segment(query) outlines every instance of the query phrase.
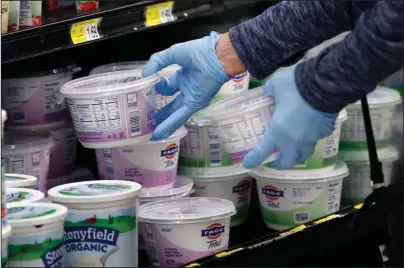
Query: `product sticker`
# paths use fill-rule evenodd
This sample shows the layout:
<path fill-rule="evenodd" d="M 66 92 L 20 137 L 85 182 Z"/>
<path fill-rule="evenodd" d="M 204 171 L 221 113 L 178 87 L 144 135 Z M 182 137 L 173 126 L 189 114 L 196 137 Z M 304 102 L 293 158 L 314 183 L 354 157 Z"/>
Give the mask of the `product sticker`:
<path fill-rule="evenodd" d="M 106 195 L 126 192 L 132 188 L 129 185 L 113 184 L 93 183 L 91 184 L 85 184 L 74 186 L 68 187 L 60 190 L 59 193 L 63 195 L 78 196 L 89 196 Z"/>

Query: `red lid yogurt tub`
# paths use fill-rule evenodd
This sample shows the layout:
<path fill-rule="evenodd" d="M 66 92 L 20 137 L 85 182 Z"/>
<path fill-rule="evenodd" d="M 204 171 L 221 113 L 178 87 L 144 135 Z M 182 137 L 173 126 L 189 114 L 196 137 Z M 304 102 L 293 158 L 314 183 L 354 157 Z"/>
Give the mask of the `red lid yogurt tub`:
<path fill-rule="evenodd" d="M 235 214 L 235 209 L 234 205 L 231 201 L 218 198 L 196 197 L 189 197 L 185 198 L 173 199 L 142 204 L 139 208 L 139 220 L 142 224 L 141 231 L 146 244 L 146 249 L 149 259 L 153 266 L 158 267 L 167 267 L 167 262 L 173 267 L 178 267 L 195 260 L 224 250 L 228 248 L 229 237 L 230 233 L 230 217 Z M 172 256 L 173 248 L 178 254 Z"/>
<path fill-rule="evenodd" d="M 63 85 L 61 91 L 62 96 L 67 99 L 68 104 L 76 132 L 79 141 L 84 147 L 93 149 L 110 148 L 131 145 L 137 142 L 143 142 L 149 140 L 156 126 L 155 117 L 156 112 L 155 93 L 155 85 L 159 82 L 160 78 L 157 74 L 143 78 L 139 69 L 133 71 L 120 71 L 89 76 L 74 80 Z"/>
<path fill-rule="evenodd" d="M 12 188 L 25 188 L 34 189 L 37 185 L 37 177 L 29 175 L 22 174 L 18 174 L 6 173 L 5 176 L 5 184 L 7 188 L 11 187 Z"/>
<path fill-rule="evenodd" d="M 265 96 L 262 87 L 258 87 L 235 95 L 227 99 L 218 102 L 208 107 L 204 112 L 207 119 L 210 119 L 218 125 L 219 129 L 219 134 L 228 154 L 233 164 L 241 165 L 244 157 L 255 145 L 263 136 L 271 120 L 275 104 L 272 98 Z M 272 153 L 263 163 L 271 162 L 275 159 L 276 153 Z"/>

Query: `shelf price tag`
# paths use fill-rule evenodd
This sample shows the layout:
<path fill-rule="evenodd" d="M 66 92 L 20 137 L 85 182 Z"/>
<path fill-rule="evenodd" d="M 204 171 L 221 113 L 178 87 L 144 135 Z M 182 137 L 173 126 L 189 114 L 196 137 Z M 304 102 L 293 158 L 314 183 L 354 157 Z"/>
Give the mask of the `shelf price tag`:
<path fill-rule="evenodd" d="M 98 29 L 102 18 L 100 17 L 101 18 L 96 18 L 75 23 L 71 25 L 70 32 L 71 39 L 73 43 L 74 44 L 78 44 L 83 43 L 101 38 L 102 36 Z"/>
<path fill-rule="evenodd" d="M 173 21 L 174 21 L 178 18 L 173 14 L 174 1 L 167 1 L 169 2 L 165 2 L 152 5 L 146 7 L 145 14 L 145 21 L 146 27 L 149 27 L 154 26 Z"/>

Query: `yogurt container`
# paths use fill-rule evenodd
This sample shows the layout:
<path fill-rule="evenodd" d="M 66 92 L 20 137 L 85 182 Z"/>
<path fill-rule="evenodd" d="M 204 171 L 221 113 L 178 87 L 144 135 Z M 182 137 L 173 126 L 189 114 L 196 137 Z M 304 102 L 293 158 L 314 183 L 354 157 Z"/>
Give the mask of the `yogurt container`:
<path fill-rule="evenodd" d="M 15 31 L 19 29 L 19 24 L 20 6 L 20 2 L 18 1 L 10 1 L 9 15 L 8 20 L 8 31 Z"/>
<path fill-rule="evenodd" d="M 153 266 L 158 267 L 179 267 L 190 262 L 201 258 L 224 250 L 228 248 L 230 229 L 230 217 L 235 214 L 235 208 L 233 203 L 228 200 L 217 198 L 209 198 L 190 197 L 186 198 L 174 199 L 148 203 L 140 206 L 139 211 L 139 220 L 142 224 L 141 231 L 146 243 L 147 252 L 149 259 Z"/>
<path fill-rule="evenodd" d="M 20 20 L 19 18 L 20 27 L 24 28 L 27 27 L 38 26 L 42 24 L 42 1 L 41 1 L 20 0 Z"/>
<path fill-rule="evenodd" d="M 161 80 L 157 74 L 146 78 L 142 78 L 140 69 L 133 71 L 120 71 L 89 76 L 77 79 L 64 84 L 61 90 L 63 97 L 67 99 L 68 104 L 78 139 L 84 147 L 93 149 L 110 148 L 131 145 L 137 142 L 143 142 L 149 140 L 156 126 L 155 117 L 156 113 L 155 92 L 155 85 Z"/>
<path fill-rule="evenodd" d="M 1 224 L 5 225 L 6 223 L 6 219 L 7 213 L 5 197 L 5 166 L 3 156 L 1 159 Z M 3 134 L 4 124 L 7 119 L 7 113 L 3 110 L 1 110 L 2 119 L 1 138 L 1 145 L 3 148 Z"/>
<path fill-rule="evenodd" d="M 367 95 L 373 132 L 377 147 L 382 147 L 388 145 L 391 137 L 392 129 L 393 115 L 395 108 L 401 101 L 400 95 L 397 91 L 381 86 L 377 86 L 376 90 Z M 360 101 L 347 106 L 346 109 L 348 113 L 348 121 L 343 125 L 342 129 L 340 147 L 346 149 L 363 149 L 367 148 L 365 128 L 364 125 L 362 110 Z"/>
<path fill-rule="evenodd" d="M 363 202 L 366 197 L 371 194 L 373 190 L 370 175 L 370 164 L 368 152 L 367 150 L 358 150 L 354 151 L 340 151 L 339 158 L 346 163 L 349 169 L 349 176 L 344 181 L 342 193 L 342 200 L 343 204 L 351 205 L 355 205 Z M 384 148 L 377 148 L 377 154 L 379 159 L 382 163 L 382 169 L 386 186 L 390 184 L 392 179 L 394 162 L 399 158 L 399 154 L 396 148 L 389 146 Z"/>
<path fill-rule="evenodd" d="M 10 1 L 8 0 L 4 0 L 2 1 L 1 2 L 1 33 L 7 33 L 8 29 L 9 16 L 10 6 Z"/>
<path fill-rule="evenodd" d="M 207 119 L 211 119 L 214 123 L 218 124 L 220 139 L 224 145 L 227 152 L 233 164 L 241 164 L 245 155 L 248 153 L 263 136 L 271 120 L 275 104 L 272 98 L 264 96 L 263 89 L 260 87 L 255 89 L 243 92 L 225 100 L 216 103 L 206 109 L 204 113 Z M 275 158 L 275 154 L 271 154 L 263 163 L 272 162 Z"/>
<path fill-rule="evenodd" d="M 177 168 L 180 143 L 180 139 L 184 137 L 187 132 L 185 128 L 181 128 L 172 135 L 166 139 L 158 141 L 150 141 L 129 146 L 107 149 L 103 149 L 102 164 L 103 170 L 101 170 L 103 179 L 117 179 L 134 181 L 142 185 L 143 190 L 158 192 L 172 187 L 177 174 Z"/>
<path fill-rule="evenodd" d="M 234 166 L 229 167 L 204 169 L 198 168 L 190 168 L 180 169 L 179 172 L 191 177 L 194 181 L 194 186 L 195 192 L 191 196 L 202 197 L 214 197 L 226 199 L 232 201 L 236 209 L 236 214 L 231 217 L 231 228 L 243 224 L 248 219 L 250 206 L 251 196 L 252 180 L 248 170 Z"/>
<path fill-rule="evenodd" d="M 45 193 L 50 189 L 57 186 L 69 183 L 85 181 L 90 181 L 95 180 L 95 178 L 93 174 L 90 169 L 80 167 L 76 167 L 72 173 L 60 177 L 49 179 L 47 180 L 46 184 Z"/>
<path fill-rule="evenodd" d="M 56 122 L 65 121 L 70 119 L 69 112 L 65 101 L 59 103 L 60 95 L 59 90 L 63 84 L 71 80 L 74 72 L 73 67 L 54 69 L 41 72 L 27 73 L 16 76 L 12 76 L 2 79 L 2 107 L 8 111 L 9 118 L 7 122 L 9 126 L 31 126 L 47 124 L 50 128 L 54 127 Z M 41 2 L 39 1 L 23 1 L 26 2 Z"/>
<path fill-rule="evenodd" d="M 6 193 L 6 200 L 8 204 L 17 204 L 30 203 L 37 202 L 41 201 L 44 197 L 44 194 L 41 192 L 36 190 L 24 188 L 7 188 Z"/>
<path fill-rule="evenodd" d="M 236 94 L 245 91 L 249 90 L 250 74 L 247 72 L 244 73 L 240 74 L 230 79 L 230 81 L 226 82 L 221 88 L 211 103 L 212 104 L 230 97 Z"/>
<path fill-rule="evenodd" d="M 64 238 L 63 225 L 67 212 L 67 208 L 58 204 L 44 203 L 26 203 L 22 204 L 8 204 L 9 218 L 9 223 L 12 227 L 12 234 L 8 242 L 8 267 L 65 267 L 64 262 L 64 253 L 63 242 Z"/>
<path fill-rule="evenodd" d="M 1 266 L 5 268 L 8 260 L 8 240 L 11 235 L 12 231 L 12 230 L 11 226 L 7 224 L 8 225 L 2 225 L 1 244 Z"/>
<path fill-rule="evenodd" d="M 7 173 L 20 174 L 26 174 L 34 176 L 38 178 L 38 183 L 35 187 L 35 189 L 43 190 L 48 175 L 51 149 L 55 144 L 51 134 L 43 134 L 31 132 L 22 132 L 10 131 L 5 133 L 4 141 L 3 154 L 5 165 L 5 170 Z"/>
<path fill-rule="evenodd" d="M 349 174 L 346 164 L 341 161 L 339 161 L 332 170 L 326 169 L 310 170 L 306 171 L 288 170 L 281 171 L 264 167 L 260 167 L 250 173 L 256 179 L 262 217 L 264 222 L 270 229 L 279 230 L 284 230 L 313 220 L 338 211 L 340 207 L 341 193 L 344 178 Z"/>
<path fill-rule="evenodd" d="M 115 180 L 113 181 L 90 181 L 66 184 L 52 188 L 48 191 L 48 195 L 53 203 L 60 203 L 68 207 L 68 214 L 64 226 L 65 233 L 64 235 L 66 258 L 65 267 L 138 267 L 138 258 L 137 247 L 138 243 L 137 228 L 137 213 L 138 196 L 141 190 L 141 186 L 134 182 Z"/>
<path fill-rule="evenodd" d="M 317 169 L 326 168 L 333 169 L 338 159 L 339 146 L 342 126 L 343 124 L 348 118 L 346 110 L 345 109 L 340 112 L 338 117 L 335 123 L 335 129 L 331 135 L 321 140 L 317 141 L 314 151 L 313 155 L 306 160 L 305 162 L 297 164 L 290 169 L 301 170 Z M 270 163 L 269 163 L 263 166 L 272 167 Z"/>
<path fill-rule="evenodd" d="M 6 173 L 5 176 L 5 184 L 7 188 L 11 187 L 12 188 L 24 188 L 33 189 L 37 186 L 38 182 L 36 181 L 38 181 L 37 177 L 29 175 L 22 174 L 18 174 Z"/>

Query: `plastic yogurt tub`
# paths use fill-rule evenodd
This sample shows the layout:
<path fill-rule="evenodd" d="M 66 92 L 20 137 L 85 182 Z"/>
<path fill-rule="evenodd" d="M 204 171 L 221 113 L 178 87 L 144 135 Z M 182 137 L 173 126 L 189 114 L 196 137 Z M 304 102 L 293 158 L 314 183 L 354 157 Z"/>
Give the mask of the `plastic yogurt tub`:
<path fill-rule="evenodd" d="M 11 235 L 12 231 L 12 229 L 10 225 L 8 224 L 6 225 L 2 225 L 1 240 L 1 266 L 5 268 L 8 260 L 8 240 Z"/>
<path fill-rule="evenodd" d="M 22 174 L 18 174 L 6 173 L 5 176 L 5 184 L 7 188 L 11 187 L 12 188 L 24 188 L 33 189 L 37 186 L 38 182 L 37 183 L 38 179 L 34 176 Z"/>
<path fill-rule="evenodd" d="M 283 171 L 262 167 L 251 172 L 251 175 L 256 179 L 262 217 L 265 224 L 270 228 L 276 230 L 284 230 L 313 220 L 338 211 L 340 207 L 341 192 L 344 178 L 349 174 L 346 164 L 340 161 L 335 166 L 333 170 L 323 169 L 304 171 L 291 170 Z"/>
<path fill-rule="evenodd" d="M 207 118 L 218 124 L 220 140 L 222 141 L 233 164 L 241 164 L 245 155 L 249 152 L 262 137 L 272 117 L 273 110 L 275 106 L 272 98 L 263 95 L 263 89 L 260 87 L 255 89 L 244 92 L 222 101 L 220 101 L 207 108 L 204 113 Z M 275 158 L 276 152 L 263 162 L 266 163 L 273 161 Z"/>
<path fill-rule="evenodd" d="M 129 146 L 107 149 L 103 149 L 102 164 L 103 170 L 101 170 L 103 179 L 115 179 L 135 181 L 142 185 L 143 188 L 150 192 L 158 192 L 172 187 L 177 174 L 177 169 L 180 141 L 187 133 L 186 128 L 181 128 L 168 138 L 160 141 L 150 141 Z"/>
<path fill-rule="evenodd" d="M 393 115 L 395 108 L 401 101 L 400 94 L 396 91 L 385 87 L 377 86 L 376 90 L 367 95 L 374 137 L 376 142 L 376 146 L 380 147 L 388 145 L 391 137 L 392 129 Z M 360 101 L 346 107 L 348 114 L 348 120 L 344 125 L 342 129 L 340 147 L 347 149 L 362 149 L 367 148 L 365 130 L 361 105 Z"/>
<path fill-rule="evenodd" d="M 70 118 L 68 109 L 65 101 L 59 103 L 59 91 L 62 85 L 72 79 L 74 71 L 71 66 L 66 68 L 54 69 L 43 72 L 25 74 L 17 77 L 2 79 L 2 107 L 9 112 L 9 116 L 8 125 L 13 126 L 29 126 L 47 124 L 51 128 L 55 122 L 66 121 Z"/>
<path fill-rule="evenodd" d="M 13 203 L 11 204 L 18 203 L 16 204 L 30 203 L 37 202 L 41 201 L 44 197 L 44 194 L 41 192 L 36 190 L 24 188 L 7 188 L 6 193 L 6 200 L 8 204 Z"/>
<path fill-rule="evenodd" d="M 95 180 L 95 178 L 93 174 L 90 169 L 80 167 L 76 167 L 72 173 L 60 177 L 49 179 L 47 180 L 46 185 L 46 186 L 43 192 L 46 194 L 48 190 L 54 187 L 65 184 L 69 183 L 85 181 L 90 181 Z"/>
<path fill-rule="evenodd" d="M 5 133 L 3 151 L 3 157 L 5 164 L 5 170 L 7 173 L 20 174 L 28 174 L 38 178 L 38 183 L 35 189 L 42 190 L 48 176 L 51 148 L 55 145 L 54 140 L 50 134 L 43 134 L 31 132 L 18 132 L 10 131 Z"/>
<path fill-rule="evenodd" d="M 191 196 L 202 197 L 214 197 L 226 199 L 232 201 L 236 208 L 236 214 L 231 217 L 231 228 L 243 224 L 248 219 L 250 206 L 251 197 L 252 179 L 248 170 L 235 166 L 231 166 L 229 167 L 204 169 L 198 168 L 190 168 L 180 169 L 179 172 L 190 177 L 194 180 L 194 184 L 195 193 Z"/>
<path fill-rule="evenodd" d="M 156 112 L 155 91 L 155 86 L 161 78 L 157 75 L 153 75 L 143 79 L 141 75 L 141 70 L 135 70 L 133 71 L 120 71 L 89 76 L 77 79 L 64 84 L 61 90 L 63 97 L 67 99 L 68 104 L 72 117 L 78 139 L 84 147 L 93 149 L 108 148 L 130 145 L 136 142 L 141 142 L 149 140 L 156 126 L 155 117 Z"/>
<path fill-rule="evenodd" d="M 224 84 L 216 95 L 211 104 L 215 103 L 221 100 L 223 100 L 233 95 L 241 92 L 249 90 L 250 74 L 247 72 L 237 75 Z"/>
<path fill-rule="evenodd" d="M 64 235 L 63 228 L 64 220 L 67 214 L 67 208 L 58 204 L 44 203 L 26 203 L 22 204 L 8 204 L 9 218 L 9 223 L 12 227 L 12 234 L 8 242 L 8 267 L 64 267 L 64 249 L 63 245 Z"/>
<path fill-rule="evenodd" d="M 357 150 L 355 151 L 340 151 L 339 158 L 347 164 L 350 174 L 344 181 L 342 196 L 342 200 L 343 204 L 351 205 L 355 205 L 363 202 L 366 197 L 371 194 L 373 190 L 371 182 L 370 171 L 370 162 L 367 150 Z M 382 168 L 384 176 L 384 179 L 386 186 L 390 184 L 392 179 L 394 162 L 399 158 L 399 154 L 396 148 L 389 146 L 384 148 L 377 148 L 377 154 L 379 159 L 382 163 Z"/>
<path fill-rule="evenodd" d="M 115 180 L 113 181 L 90 181 L 66 184 L 52 188 L 48 191 L 48 195 L 53 202 L 62 204 L 68 207 L 68 215 L 65 222 L 65 245 L 66 259 L 65 266 L 70 267 L 138 267 L 137 244 L 137 202 L 139 194 L 141 190 L 141 186 L 137 183 L 128 181 Z"/>
<path fill-rule="evenodd" d="M 230 229 L 230 217 L 235 214 L 235 208 L 233 203 L 228 200 L 217 198 L 209 198 L 189 197 L 148 203 L 140 206 L 139 211 L 139 220 L 142 224 L 141 231 L 146 243 L 147 252 L 149 259 L 153 266 L 160 267 L 178 267 L 200 258 L 219 252 L 228 248 Z"/>
<path fill-rule="evenodd" d="M 317 142 L 313 155 L 304 162 L 296 164 L 296 165 L 290 169 L 298 170 L 302 170 L 317 169 L 326 168 L 333 169 L 333 168 L 337 162 L 338 158 L 339 146 L 341 131 L 343 124 L 348 118 L 346 110 L 345 109 L 340 112 L 338 117 L 335 123 L 335 129 L 331 135 Z M 270 163 L 269 163 L 263 166 L 272 167 Z"/>

